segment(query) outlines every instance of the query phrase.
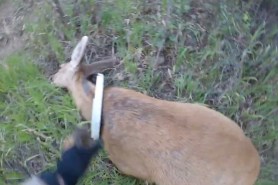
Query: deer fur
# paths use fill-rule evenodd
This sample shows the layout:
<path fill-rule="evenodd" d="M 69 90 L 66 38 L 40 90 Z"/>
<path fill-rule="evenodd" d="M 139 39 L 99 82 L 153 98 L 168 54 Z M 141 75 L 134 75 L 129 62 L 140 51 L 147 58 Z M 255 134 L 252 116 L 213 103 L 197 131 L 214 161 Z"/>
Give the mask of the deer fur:
<path fill-rule="evenodd" d="M 253 185 L 258 177 L 260 166 L 260 159 L 256 149 L 250 140 L 236 123 L 219 112 L 198 104 L 183 103 L 160 100 L 129 89 L 114 87 L 106 87 L 104 91 L 102 125 L 101 137 L 110 159 L 120 171 L 124 174 L 156 183 L 158 185 Z M 81 62 L 88 41 L 88 37 L 84 36 L 74 50 L 70 62 L 62 65 L 60 69 L 53 77 L 53 84 L 59 87 L 67 88 L 71 94 L 78 109 L 83 117 L 87 120 L 91 120 L 92 104 L 92 100 L 94 96 L 95 85 L 85 78 L 90 74 L 100 72 L 104 69 L 115 65 L 115 60 L 105 61 L 101 67 L 100 62 L 85 67 Z M 90 90 L 85 90 L 85 85 Z M 84 68 L 87 68 L 86 73 Z"/>

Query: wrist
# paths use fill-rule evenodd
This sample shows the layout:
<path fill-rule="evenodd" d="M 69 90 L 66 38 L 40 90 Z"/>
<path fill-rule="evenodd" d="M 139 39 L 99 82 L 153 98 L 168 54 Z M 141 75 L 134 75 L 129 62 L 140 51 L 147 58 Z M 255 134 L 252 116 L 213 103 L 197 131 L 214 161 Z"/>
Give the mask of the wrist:
<path fill-rule="evenodd" d="M 45 172 L 43 173 L 38 177 L 48 185 L 66 185 L 61 175 L 60 175 L 56 172 Z"/>

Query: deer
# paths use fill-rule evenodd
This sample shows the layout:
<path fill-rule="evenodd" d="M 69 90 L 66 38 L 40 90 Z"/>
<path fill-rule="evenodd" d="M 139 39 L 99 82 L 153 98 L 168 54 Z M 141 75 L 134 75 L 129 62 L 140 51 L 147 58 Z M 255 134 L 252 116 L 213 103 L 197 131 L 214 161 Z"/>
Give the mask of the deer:
<path fill-rule="evenodd" d="M 109 158 L 119 171 L 124 175 L 131 176 L 152 183 L 159 185 L 253 185 L 257 180 L 260 169 L 260 157 L 256 148 L 250 139 L 245 135 L 243 130 L 231 119 L 219 112 L 202 104 L 194 103 L 187 103 L 163 100 L 149 96 L 131 89 L 119 87 L 107 86 L 103 92 L 103 98 L 101 134 L 100 136 L 104 146 L 103 146 Z M 90 121 L 92 114 L 92 101 L 94 97 L 95 89 L 95 84 L 87 78 L 90 75 L 101 72 L 106 69 L 115 67 L 117 60 L 114 56 L 111 59 L 85 64 L 82 61 L 89 38 L 88 36 L 83 36 L 73 50 L 70 62 L 62 64 L 57 72 L 52 76 L 52 84 L 58 88 L 66 88 L 71 95 L 77 108 L 84 119 Z M 65 142 L 70 146 L 70 143 Z"/>

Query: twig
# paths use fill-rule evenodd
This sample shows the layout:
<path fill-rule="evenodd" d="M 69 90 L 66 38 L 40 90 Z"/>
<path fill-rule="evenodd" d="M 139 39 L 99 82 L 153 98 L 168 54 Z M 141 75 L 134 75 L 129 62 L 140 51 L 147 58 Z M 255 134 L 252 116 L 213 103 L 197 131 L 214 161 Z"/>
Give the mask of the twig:
<path fill-rule="evenodd" d="M 24 129 L 22 130 L 33 134 L 41 139 L 44 139 L 46 141 L 52 138 L 48 136 L 47 136 L 42 133 L 39 132 L 34 129 L 30 128 L 25 125 L 21 124 L 19 124 L 18 127 L 23 127 Z"/>
<path fill-rule="evenodd" d="M 169 25 L 170 20 L 171 22 L 171 16 L 173 3 L 172 0 L 168 0 L 167 3 L 167 8 L 166 23 L 166 29 Z"/>
<path fill-rule="evenodd" d="M 92 13 L 93 17 L 92 15 L 92 21 L 97 24 L 99 24 L 101 20 L 102 4 L 102 0 L 96 0 L 95 3 L 95 8 L 93 8 Z"/>
<path fill-rule="evenodd" d="M 78 3 L 78 0 L 74 0 L 74 6 L 73 10 L 74 22 L 76 29 L 77 33 L 78 33 L 82 32 L 80 30 L 80 26 L 81 22 L 79 13 L 80 11 L 80 7 Z"/>
<path fill-rule="evenodd" d="M 24 130 L 28 131 L 27 132 L 31 133 L 40 138 L 46 141 L 52 138 L 50 137 L 45 135 L 35 130 L 35 129 L 28 128 Z"/>
<path fill-rule="evenodd" d="M 60 0 L 53 0 L 53 4 L 54 8 L 60 17 L 62 22 L 66 27 L 67 23 L 67 22 L 65 14 L 63 10 L 59 1 Z"/>

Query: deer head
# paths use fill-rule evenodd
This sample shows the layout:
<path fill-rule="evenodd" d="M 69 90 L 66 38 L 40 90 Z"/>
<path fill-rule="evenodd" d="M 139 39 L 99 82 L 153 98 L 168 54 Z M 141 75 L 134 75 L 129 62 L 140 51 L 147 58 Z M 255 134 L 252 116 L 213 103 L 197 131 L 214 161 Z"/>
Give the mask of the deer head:
<path fill-rule="evenodd" d="M 82 64 L 81 62 L 84 55 L 85 51 L 88 41 L 88 36 L 83 36 L 82 38 L 76 46 L 73 51 L 71 57 L 71 61 L 67 63 L 61 64 L 60 67 L 59 71 L 55 74 L 54 74 L 52 78 L 53 84 L 59 87 L 70 89 L 72 88 L 73 81 L 74 82 L 75 82 L 79 79 L 83 79 L 94 73 L 102 72 L 105 69 L 111 68 L 115 66 L 117 61 L 115 56 L 111 58 L 104 60 L 99 61 L 91 64 Z"/>
<path fill-rule="evenodd" d="M 83 117 L 89 119 L 91 115 L 91 104 L 88 102 L 91 102 L 93 97 L 94 97 L 94 93 L 95 85 L 88 80 L 87 81 L 87 77 L 95 73 L 99 73 L 106 69 L 111 68 L 115 66 L 117 62 L 116 58 L 114 57 L 89 64 L 82 64 L 82 59 L 85 52 L 86 46 L 88 42 L 88 37 L 84 35 L 74 49 L 71 57 L 71 61 L 67 63 L 61 65 L 59 71 L 53 75 L 52 80 L 52 84 L 59 87 L 65 88 L 69 90 L 80 112 Z"/>
<path fill-rule="evenodd" d="M 71 82 L 75 80 L 76 75 L 80 68 L 80 64 L 82 59 L 88 42 L 88 38 L 87 36 L 83 36 L 82 38 L 74 49 L 72 54 L 71 56 L 71 60 L 69 63 L 61 64 L 60 67 L 59 71 L 53 76 L 53 84 L 54 84 L 59 87 L 68 88 L 70 87 Z"/>

